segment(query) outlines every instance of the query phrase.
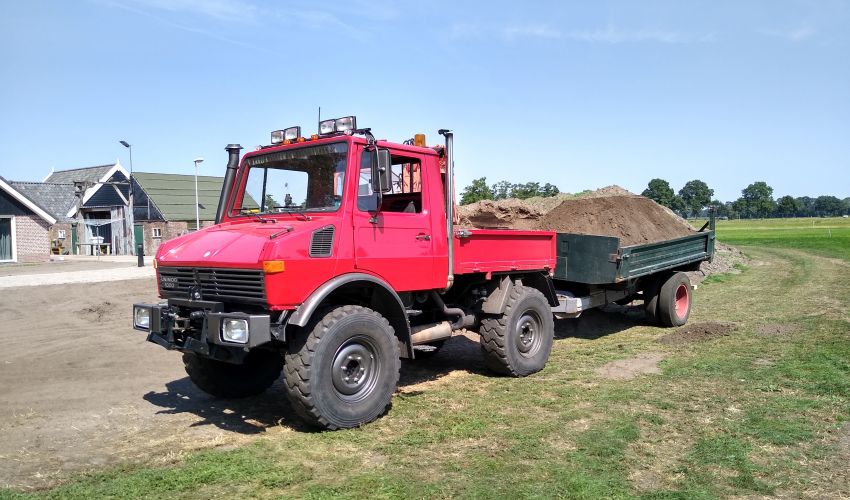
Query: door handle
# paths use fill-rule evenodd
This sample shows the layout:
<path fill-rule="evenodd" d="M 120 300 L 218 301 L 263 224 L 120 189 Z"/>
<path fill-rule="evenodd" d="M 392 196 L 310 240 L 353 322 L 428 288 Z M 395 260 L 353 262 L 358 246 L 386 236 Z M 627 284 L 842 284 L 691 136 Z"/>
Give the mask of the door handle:
<path fill-rule="evenodd" d="M 418 241 L 419 240 L 429 241 L 431 238 L 431 236 L 427 234 L 419 234 L 415 237 Z"/>

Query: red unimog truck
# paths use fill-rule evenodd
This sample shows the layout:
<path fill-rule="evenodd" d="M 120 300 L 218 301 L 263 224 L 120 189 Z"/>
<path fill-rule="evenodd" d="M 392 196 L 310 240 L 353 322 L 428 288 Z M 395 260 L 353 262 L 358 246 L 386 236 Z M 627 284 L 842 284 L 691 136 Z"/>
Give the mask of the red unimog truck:
<path fill-rule="evenodd" d="M 354 116 L 320 122 L 318 134 L 302 137 L 300 126 L 272 132 L 272 144 L 240 157 L 240 145 L 228 145 L 229 158 L 215 225 L 162 244 L 154 260 L 161 303 L 133 305 L 133 327 L 146 332 L 148 340 L 181 353 L 191 381 L 211 395 L 228 398 L 260 394 L 283 374 L 292 406 L 309 424 L 328 429 L 356 427 L 378 418 L 388 410 L 399 379 L 400 358 L 414 358 L 433 351 L 461 329 L 478 330 L 486 365 L 497 373 L 523 377 L 543 369 L 553 344 L 554 318 L 575 318 L 585 310 L 616 301 L 643 300 L 650 320 L 669 327 L 686 323 L 692 302 L 692 288 L 685 272 L 714 256 L 714 226 L 693 235 L 657 243 L 621 247 L 617 237 L 530 231 L 455 228 L 454 222 L 452 132 L 441 129 L 446 145 L 426 148 L 423 135 L 402 144 L 375 139 L 369 129 L 358 129 Z"/>

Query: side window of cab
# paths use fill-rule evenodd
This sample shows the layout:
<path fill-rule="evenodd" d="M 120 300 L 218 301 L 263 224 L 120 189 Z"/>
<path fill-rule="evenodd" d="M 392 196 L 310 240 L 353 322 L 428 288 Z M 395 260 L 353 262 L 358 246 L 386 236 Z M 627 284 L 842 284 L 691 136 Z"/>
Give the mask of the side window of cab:
<path fill-rule="evenodd" d="M 391 190 L 381 196 L 381 204 L 380 211 L 385 212 L 408 213 L 422 213 L 422 169 L 421 159 L 415 157 L 391 154 Z M 371 189 L 371 179 L 372 155 L 364 151 L 361 157 L 360 170 L 358 180 L 358 209 L 367 211 L 369 206 L 374 206 L 374 201 L 370 202 L 376 196 Z"/>

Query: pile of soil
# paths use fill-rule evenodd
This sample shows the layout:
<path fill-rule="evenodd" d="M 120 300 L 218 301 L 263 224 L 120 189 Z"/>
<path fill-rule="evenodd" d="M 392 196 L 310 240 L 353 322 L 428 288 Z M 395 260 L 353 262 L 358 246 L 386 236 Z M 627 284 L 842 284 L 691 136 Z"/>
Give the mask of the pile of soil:
<path fill-rule="evenodd" d="M 737 324 L 725 322 L 704 322 L 689 324 L 678 328 L 673 332 L 660 337 L 657 341 L 662 344 L 675 345 L 704 342 L 729 335 L 737 329 Z"/>
<path fill-rule="evenodd" d="M 460 222 L 461 226 L 483 229 L 506 228 L 513 229 L 536 229 L 537 223 L 545 214 L 530 204 L 518 199 L 507 199 L 498 201 L 486 200 L 459 207 Z"/>
<path fill-rule="evenodd" d="M 737 274 L 741 273 L 740 266 L 748 266 L 752 262 L 739 249 L 715 241 L 715 252 L 713 261 L 709 262 L 707 261 L 702 262 L 698 271 L 692 271 L 687 273 L 692 284 L 697 284 L 701 282 L 708 276 L 714 274 Z"/>
<path fill-rule="evenodd" d="M 558 232 L 612 236 L 619 237 L 623 246 L 656 242 L 694 234 L 694 230 L 685 222 L 650 199 L 640 196 L 630 196 L 616 195 L 581 198 L 564 200 L 561 204 L 543 217 L 538 223 L 538 228 Z"/>
<path fill-rule="evenodd" d="M 547 199 L 483 201 L 459 207 L 460 225 L 475 228 L 533 229 L 572 233 L 611 236 L 619 237 L 623 246 L 655 242 L 690 235 L 695 230 L 685 221 L 666 208 L 645 197 L 636 195 L 618 186 L 609 186 L 592 192 L 584 193 L 577 196 L 563 195 Z"/>

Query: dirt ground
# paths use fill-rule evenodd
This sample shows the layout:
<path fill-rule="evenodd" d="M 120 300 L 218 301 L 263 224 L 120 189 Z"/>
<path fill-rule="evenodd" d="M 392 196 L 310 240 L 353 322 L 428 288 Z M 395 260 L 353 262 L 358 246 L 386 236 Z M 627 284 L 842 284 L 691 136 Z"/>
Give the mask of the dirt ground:
<path fill-rule="evenodd" d="M 186 452 L 205 448 L 234 446 L 264 432 L 308 432 L 292 411 L 280 381 L 259 397 L 228 401 L 213 399 L 193 386 L 183 370 L 180 355 L 145 341 L 144 334 L 129 327 L 131 303 L 156 300 L 152 278 L 118 282 L 5 289 L 0 304 L 0 398 L 0 485 L 24 490 L 51 486 L 75 473 L 128 462 L 169 464 L 180 460 Z M 426 361 L 404 361 L 399 389 L 403 393 L 416 393 L 440 379 L 467 372 L 486 373 L 475 332 L 451 338 L 437 355 Z M 556 337 L 599 336 L 642 323 L 638 308 L 615 307 L 622 315 L 591 311 L 579 320 L 556 321 Z"/>
<path fill-rule="evenodd" d="M 47 486 L 70 473 L 129 460 L 175 460 L 184 450 L 233 443 L 256 431 L 257 423 L 241 420 L 239 405 L 222 406 L 195 389 L 185 376 L 179 355 L 145 341 L 144 334 L 129 327 L 132 302 L 155 300 L 155 284 L 152 278 L 118 282 L 3 289 L 0 312 L 0 404 L 0 487 L 29 488 Z M 281 402 L 275 412 L 286 417 L 288 406 Z"/>

